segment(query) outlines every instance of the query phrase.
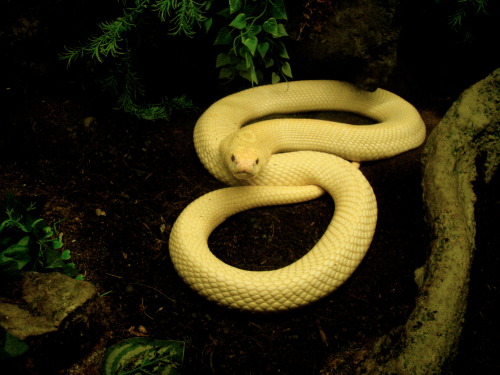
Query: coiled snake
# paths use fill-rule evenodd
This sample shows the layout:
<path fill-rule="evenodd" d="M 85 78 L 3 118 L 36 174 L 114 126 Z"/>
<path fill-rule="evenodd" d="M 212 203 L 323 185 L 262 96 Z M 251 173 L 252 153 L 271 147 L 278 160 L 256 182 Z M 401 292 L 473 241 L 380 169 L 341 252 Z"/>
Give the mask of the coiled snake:
<path fill-rule="evenodd" d="M 169 238 L 170 255 L 176 270 L 190 287 L 207 298 L 221 305 L 242 310 L 259 311 L 276 311 L 297 308 L 322 298 L 340 286 L 354 271 L 363 258 L 370 245 L 375 229 L 377 217 L 376 199 L 370 185 L 358 168 L 351 161 L 359 162 L 390 157 L 421 145 L 425 138 L 425 126 L 417 110 L 410 104 L 398 96 L 382 89 L 371 92 L 365 92 L 346 82 L 334 81 L 295 81 L 251 88 L 223 98 L 208 108 L 199 119 L 194 129 L 194 144 L 200 160 L 214 177 L 231 186 L 206 194 L 189 205 L 176 220 Z M 233 214 L 259 206 L 293 203 L 314 199 L 325 191 L 333 197 L 335 204 L 334 215 L 323 236 L 305 256 L 284 268 L 270 271 L 251 271 L 239 269 L 224 263 L 213 255 L 207 245 L 208 236 L 220 223 Z M 243 127 L 247 122 L 272 114 L 333 110 L 353 112 L 377 120 L 375 125 L 358 126 L 312 119 L 276 119 L 262 121 Z"/>

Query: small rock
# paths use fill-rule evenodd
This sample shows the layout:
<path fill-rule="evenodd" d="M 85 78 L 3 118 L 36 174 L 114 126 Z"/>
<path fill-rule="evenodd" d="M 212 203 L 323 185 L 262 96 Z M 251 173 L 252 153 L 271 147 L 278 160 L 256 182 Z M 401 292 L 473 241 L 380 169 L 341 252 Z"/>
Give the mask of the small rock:
<path fill-rule="evenodd" d="M 30 348 L 26 354 L 18 358 L 15 364 L 17 371 L 21 368 L 31 374 L 43 373 L 43 369 L 47 366 L 53 369 L 54 364 L 61 365 L 78 358 L 81 354 L 82 349 L 91 347 L 101 334 L 103 326 L 101 303 L 94 285 L 88 282 L 76 280 L 59 273 L 48 273 L 26 272 L 21 279 L 3 284 L 0 293 L 0 326 L 7 332 L 28 344 Z"/>

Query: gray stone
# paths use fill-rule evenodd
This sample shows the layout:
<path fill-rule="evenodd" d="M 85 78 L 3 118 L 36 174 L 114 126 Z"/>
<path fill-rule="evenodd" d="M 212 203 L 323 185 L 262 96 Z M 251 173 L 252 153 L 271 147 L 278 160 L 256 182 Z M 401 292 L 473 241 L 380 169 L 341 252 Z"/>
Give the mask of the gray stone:
<path fill-rule="evenodd" d="M 416 305 L 406 324 L 368 344 L 364 347 L 337 354 L 330 359 L 329 364 L 322 374 L 345 373 L 345 369 L 358 374 L 437 374 L 445 372 L 456 353 L 467 303 L 469 276 L 475 245 L 475 235 L 474 204 L 476 200 L 471 184 L 477 177 L 475 161 L 478 153 L 486 153 L 485 180 L 490 180 L 500 162 L 500 68 L 486 78 L 467 89 L 450 108 L 440 123 L 432 132 L 426 142 L 422 158 L 423 170 L 423 190 L 427 214 L 426 218 L 432 231 L 431 253 L 425 265 L 415 271 L 415 280 L 419 288 Z"/>
<path fill-rule="evenodd" d="M 89 282 L 75 280 L 59 273 L 45 273 L 27 272 L 24 276 L 21 287 L 21 295 L 18 300 L 0 299 L 0 324 L 6 331 L 22 340 L 32 336 L 37 336 L 56 331 L 64 320 L 78 308 L 83 306 L 96 295 L 95 287 Z"/>

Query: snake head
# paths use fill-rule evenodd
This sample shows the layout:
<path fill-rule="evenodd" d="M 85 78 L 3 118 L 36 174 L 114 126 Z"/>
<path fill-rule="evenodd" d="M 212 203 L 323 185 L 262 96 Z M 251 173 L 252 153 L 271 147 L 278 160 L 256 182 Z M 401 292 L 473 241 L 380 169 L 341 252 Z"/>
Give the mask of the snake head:
<path fill-rule="evenodd" d="M 265 145 L 267 144 L 261 140 L 252 129 L 244 128 L 222 140 L 220 147 L 220 152 L 229 173 L 238 179 L 245 180 L 253 179 L 258 175 L 269 160 L 271 156 L 271 149 Z"/>
<path fill-rule="evenodd" d="M 251 148 L 245 148 L 241 147 L 232 150 L 226 157 L 226 164 L 231 174 L 235 177 L 239 179 L 252 179 L 257 176 L 261 169 L 261 162 L 258 150 Z"/>

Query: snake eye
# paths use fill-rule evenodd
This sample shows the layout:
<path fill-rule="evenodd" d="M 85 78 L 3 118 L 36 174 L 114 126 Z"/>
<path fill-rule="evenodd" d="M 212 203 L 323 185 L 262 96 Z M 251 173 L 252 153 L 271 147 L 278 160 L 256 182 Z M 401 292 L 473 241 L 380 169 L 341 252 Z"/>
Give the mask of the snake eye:
<path fill-rule="evenodd" d="M 235 161 L 235 157 L 233 153 L 231 156 L 231 161 L 234 162 Z"/>
<path fill-rule="evenodd" d="M 260 164 L 259 163 L 259 158 L 257 158 L 255 162 L 256 165 Z"/>

